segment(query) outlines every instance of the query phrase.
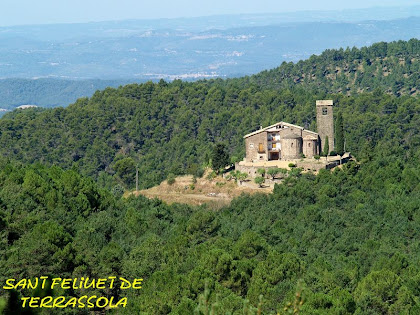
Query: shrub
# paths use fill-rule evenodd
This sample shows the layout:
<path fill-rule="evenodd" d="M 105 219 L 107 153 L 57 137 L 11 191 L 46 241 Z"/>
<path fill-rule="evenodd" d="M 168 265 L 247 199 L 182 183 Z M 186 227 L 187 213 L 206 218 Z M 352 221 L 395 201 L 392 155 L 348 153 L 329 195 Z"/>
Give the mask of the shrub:
<path fill-rule="evenodd" d="M 319 160 L 320 159 L 320 155 L 316 155 L 315 154 L 314 159 Z"/>
<path fill-rule="evenodd" d="M 167 182 L 169 185 L 173 185 L 175 182 L 176 178 L 174 174 L 172 173 L 170 173 L 169 175 L 168 173 Z"/>
<path fill-rule="evenodd" d="M 236 164 L 236 163 L 241 161 L 241 159 L 236 156 L 232 156 L 230 159 L 230 160 L 232 164 Z"/>
<path fill-rule="evenodd" d="M 214 171 L 212 171 L 212 172 L 208 174 L 207 179 L 209 180 L 213 180 L 216 176 L 216 172 Z"/>
<path fill-rule="evenodd" d="M 259 185 L 259 187 L 262 187 L 262 185 L 265 181 L 266 180 L 262 177 L 256 177 L 254 180 L 255 183 Z"/>
<path fill-rule="evenodd" d="M 124 189 L 121 185 L 117 184 L 117 185 L 113 187 L 111 191 L 113 195 L 117 198 L 121 198 L 122 197 L 124 193 Z"/>
<path fill-rule="evenodd" d="M 233 177 L 234 177 L 236 181 L 239 180 L 240 184 L 247 179 L 248 175 L 247 173 L 244 173 L 237 171 L 233 173 Z"/>
<path fill-rule="evenodd" d="M 260 177 L 265 177 L 265 174 L 266 172 L 265 168 L 260 168 L 256 171 L 262 176 Z"/>
<path fill-rule="evenodd" d="M 197 178 L 201 178 L 204 174 L 205 170 L 202 168 L 198 168 L 195 174 L 195 175 Z"/>
<path fill-rule="evenodd" d="M 302 168 L 291 168 L 293 169 L 289 170 L 288 175 L 289 173 L 289 177 L 299 177 L 301 176 Z"/>
<path fill-rule="evenodd" d="M 271 176 L 274 181 L 276 175 L 280 172 L 280 169 L 277 167 L 273 168 L 269 168 L 267 173 Z"/>
<path fill-rule="evenodd" d="M 289 162 L 288 167 L 292 168 L 296 167 L 296 164 L 292 163 L 290 163 Z"/>
<path fill-rule="evenodd" d="M 238 178 L 240 182 L 245 181 L 247 179 L 248 175 L 247 173 L 239 173 L 239 174 Z"/>

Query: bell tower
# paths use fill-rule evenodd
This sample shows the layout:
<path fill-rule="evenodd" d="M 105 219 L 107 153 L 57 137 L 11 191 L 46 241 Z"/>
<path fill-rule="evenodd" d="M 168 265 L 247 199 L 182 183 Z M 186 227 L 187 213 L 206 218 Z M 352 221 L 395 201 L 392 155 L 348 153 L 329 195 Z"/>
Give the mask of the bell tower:
<path fill-rule="evenodd" d="M 325 142 L 326 137 L 328 136 L 329 152 L 334 151 L 334 132 L 333 109 L 333 100 L 317 100 L 316 103 L 317 130 L 321 141 L 320 146 L 320 152 L 322 152 L 324 148 Z"/>

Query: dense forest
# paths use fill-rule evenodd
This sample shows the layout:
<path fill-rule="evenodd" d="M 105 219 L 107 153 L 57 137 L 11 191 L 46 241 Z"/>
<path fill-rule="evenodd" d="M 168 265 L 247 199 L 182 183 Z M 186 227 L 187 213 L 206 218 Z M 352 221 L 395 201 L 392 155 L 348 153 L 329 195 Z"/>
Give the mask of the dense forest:
<path fill-rule="evenodd" d="M 301 294 L 304 302 L 300 309 L 301 314 L 417 314 L 420 310 L 419 299 L 420 191 L 420 150 L 409 151 L 401 157 L 398 153 L 406 152 L 401 145 L 390 153 L 380 147 L 366 152 L 361 164 L 352 163 L 339 170 L 322 172 L 317 176 L 309 174 L 288 177 L 285 183 L 276 187 L 272 195 L 243 196 L 233 201 L 232 205 L 215 213 L 205 207 L 193 208 L 183 205 L 166 205 L 156 200 L 148 200 L 143 197 L 116 200 L 108 191 L 98 188 L 91 179 L 83 178 L 74 170 L 64 171 L 57 167 L 48 168 L 39 165 L 25 166 L 3 161 L 0 170 L 1 190 L 2 260 L 0 265 L 2 277 L 20 278 L 48 274 L 63 277 L 99 277 L 110 274 L 128 277 L 142 276 L 145 280 L 141 293 L 128 292 L 128 308 L 116 310 L 117 314 L 190 314 L 207 303 L 217 310 L 216 314 L 239 313 L 246 307 L 251 315 L 262 297 L 262 310 L 264 314 L 280 311 L 290 302 L 294 302 L 296 293 Z M 104 290 L 98 293 L 107 296 L 119 296 L 125 293 Z M 210 292 L 203 296 L 206 283 Z"/>
<path fill-rule="evenodd" d="M 2 279 L 31 277 L 46 275 L 62 277 L 101 277 L 109 275 L 145 278 L 142 291 L 98 290 L 102 296 L 129 297 L 127 307 L 106 312 L 120 314 L 284 314 L 296 312 L 303 314 L 419 314 L 420 309 L 420 103 L 417 95 L 387 93 L 381 78 L 371 77 L 376 84 L 373 92 L 330 94 L 320 86 L 319 90 L 297 84 L 284 87 L 261 83 L 252 78 L 191 82 L 182 81 L 136 84 L 96 92 L 91 98 L 83 98 L 68 107 L 45 110 L 31 109 L 9 113 L 0 120 L 0 272 Z M 162 181 L 169 174 L 197 174 L 208 165 L 214 144 L 225 143 L 232 160 L 242 159 L 244 152 L 242 135 L 259 127 L 282 120 L 315 130 L 315 99 L 333 98 L 336 112 L 343 116 L 346 146 L 358 160 L 331 171 L 324 170 L 317 174 L 294 172 L 270 194 L 245 195 L 233 200 L 230 206 L 214 211 L 205 206 L 170 205 L 143 197 L 121 198 L 121 189 L 133 189 L 135 169 L 137 165 L 141 187 L 149 187 Z M 1 291 L 0 306 L 6 315 L 19 313 L 19 295 L 46 294 L 23 290 L 7 294 Z M 70 308 L 57 310 L 60 314 L 87 313 L 91 310 Z M 56 295 L 76 295 L 80 293 L 52 291 Z"/>
<path fill-rule="evenodd" d="M 244 157 L 243 135 L 257 129 L 260 125 L 265 126 L 281 121 L 292 122 L 315 131 L 315 99 L 332 98 L 337 112 L 341 111 L 344 118 L 348 149 L 356 155 L 368 145 L 374 145 L 384 139 L 398 142 L 407 142 L 418 133 L 418 116 L 413 114 L 418 110 L 418 99 L 410 96 L 394 97 L 377 90 L 373 93 L 364 93 L 349 97 L 341 94 L 313 94 L 301 88 L 281 90 L 251 86 L 241 88 L 233 84 L 225 86 L 212 82 L 187 83 L 180 81 L 169 83 L 162 81 L 156 84 L 152 83 L 128 85 L 117 89 L 108 88 L 97 92 L 90 99 L 83 98 L 67 108 L 58 108 L 46 111 L 32 109 L 10 113 L 0 120 L 0 152 L 3 156 L 29 163 L 40 162 L 49 165 L 57 165 L 67 168 L 76 167 L 84 174 L 92 177 L 102 184 L 132 188 L 134 183 L 134 173 L 137 164 L 139 168 L 141 187 L 149 187 L 158 184 L 170 173 L 176 174 L 195 173 L 208 163 L 214 143 L 225 142 L 233 159 L 240 160 Z M 393 143 L 389 150 L 397 149 Z"/>
<path fill-rule="evenodd" d="M 65 106 L 76 101 L 79 97 L 90 96 L 97 90 L 109 87 L 115 87 L 134 82 L 134 80 L 66 80 L 42 78 L 36 79 L 16 79 L 0 79 L 0 108 L 11 110 L 21 105 L 35 105 L 48 108 L 50 107 Z"/>
<path fill-rule="evenodd" d="M 303 86 L 306 90 L 319 91 L 330 93 L 342 93 L 346 95 L 372 91 L 378 88 L 385 92 L 399 96 L 400 94 L 418 95 L 420 83 L 420 42 L 417 38 L 406 41 L 399 41 L 388 43 L 384 42 L 376 43 L 369 47 L 338 49 L 328 49 L 318 56 L 314 55 L 307 60 L 302 60 L 295 64 L 284 62 L 280 67 L 262 72 L 258 74 L 241 80 L 245 83 L 254 83 L 262 86 L 280 88 L 288 88 L 298 85 Z"/>

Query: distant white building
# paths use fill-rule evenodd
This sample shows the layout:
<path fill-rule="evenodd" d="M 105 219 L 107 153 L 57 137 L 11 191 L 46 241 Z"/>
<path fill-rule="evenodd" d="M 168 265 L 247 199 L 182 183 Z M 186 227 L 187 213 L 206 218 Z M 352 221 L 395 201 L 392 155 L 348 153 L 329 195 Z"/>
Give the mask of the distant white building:
<path fill-rule="evenodd" d="M 31 105 L 27 104 L 29 105 L 22 105 L 15 108 L 19 109 L 24 109 L 38 107 L 37 105 Z"/>

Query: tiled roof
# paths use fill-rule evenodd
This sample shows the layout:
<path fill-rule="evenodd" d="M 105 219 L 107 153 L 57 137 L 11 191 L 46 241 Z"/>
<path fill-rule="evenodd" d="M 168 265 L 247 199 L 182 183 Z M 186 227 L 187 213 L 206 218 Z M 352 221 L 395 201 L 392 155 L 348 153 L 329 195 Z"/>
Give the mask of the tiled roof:
<path fill-rule="evenodd" d="M 247 138 L 254 135 L 258 134 L 262 132 L 269 131 L 269 129 L 273 128 L 279 125 L 281 125 L 296 128 L 300 129 L 317 136 L 318 134 L 312 131 L 307 130 L 300 126 L 284 122 L 281 121 L 269 126 L 255 131 L 244 136 L 243 138 Z"/>

